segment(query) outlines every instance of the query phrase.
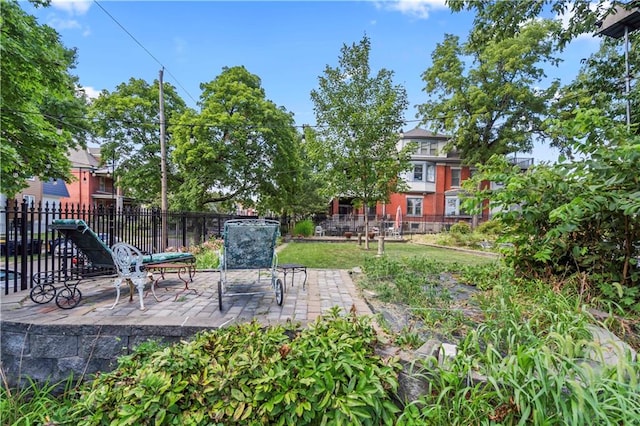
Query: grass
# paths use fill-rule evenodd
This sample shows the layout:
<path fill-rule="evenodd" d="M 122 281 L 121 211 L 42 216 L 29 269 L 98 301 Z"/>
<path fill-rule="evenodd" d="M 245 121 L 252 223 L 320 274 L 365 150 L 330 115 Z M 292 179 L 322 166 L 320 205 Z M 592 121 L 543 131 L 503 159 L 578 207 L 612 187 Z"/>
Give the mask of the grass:
<path fill-rule="evenodd" d="M 288 263 L 300 263 L 310 268 L 327 269 L 350 269 L 364 264 L 366 258 L 377 257 L 377 243 L 371 243 L 368 251 L 364 249 L 364 245 L 360 246 L 354 242 L 329 243 L 325 242 L 290 242 L 278 254 L 278 260 L 279 264 Z M 436 248 L 407 242 L 407 243 L 386 243 L 384 256 L 390 259 L 398 259 L 418 257 L 426 257 L 447 264 L 455 263 L 470 266 L 493 263 L 494 259 L 448 249 Z"/>

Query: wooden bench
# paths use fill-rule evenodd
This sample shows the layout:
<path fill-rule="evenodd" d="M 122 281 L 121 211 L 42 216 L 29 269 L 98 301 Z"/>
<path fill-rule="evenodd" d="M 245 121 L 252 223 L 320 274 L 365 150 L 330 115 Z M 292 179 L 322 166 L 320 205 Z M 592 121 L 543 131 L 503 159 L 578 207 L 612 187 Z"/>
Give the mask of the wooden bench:
<path fill-rule="evenodd" d="M 175 299 L 176 301 L 179 295 L 187 291 L 194 291 L 197 295 L 197 290 L 195 289 L 189 288 L 189 282 L 193 282 L 193 278 L 196 272 L 195 260 L 190 262 L 169 262 L 146 264 L 145 268 L 149 273 L 159 272 L 159 275 L 156 279 L 154 276 L 152 286 L 157 289 L 158 285 L 158 282 L 165 279 L 165 273 L 169 271 L 176 271 L 180 280 L 185 284 L 184 289 L 177 293 Z"/>

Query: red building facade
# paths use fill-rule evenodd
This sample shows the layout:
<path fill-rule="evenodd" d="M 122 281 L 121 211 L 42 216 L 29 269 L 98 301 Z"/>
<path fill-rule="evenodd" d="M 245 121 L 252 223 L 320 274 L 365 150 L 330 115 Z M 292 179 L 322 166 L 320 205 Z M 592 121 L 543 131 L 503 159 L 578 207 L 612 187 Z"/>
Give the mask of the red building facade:
<path fill-rule="evenodd" d="M 411 158 L 412 168 L 400 176 L 409 187 L 405 192 L 392 194 L 388 204 L 381 204 L 367 210 L 370 222 L 387 228 L 390 223 L 394 223 L 399 212 L 401 216 L 402 230 L 414 232 L 437 232 L 449 224 L 464 221 L 471 222 L 472 216 L 463 211 L 461 203 L 464 197 L 461 186 L 463 181 L 469 179 L 472 172 L 471 168 L 462 164 L 462 160 L 456 151 L 445 152 L 448 136 L 436 134 L 420 128 L 416 128 L 401 135 L 398 145 L 399 150 L 411 142 L 417 146 L 416 151 Z M 330 212 L 333 220 L 350 220 L 355 223 L 353 217 L 363 217 L 364 209 L 351 208 L 349 199 L 336 199 L 331 203 Z M 487 220 L 489 214 L 487 209 L 480 220 Z"/>

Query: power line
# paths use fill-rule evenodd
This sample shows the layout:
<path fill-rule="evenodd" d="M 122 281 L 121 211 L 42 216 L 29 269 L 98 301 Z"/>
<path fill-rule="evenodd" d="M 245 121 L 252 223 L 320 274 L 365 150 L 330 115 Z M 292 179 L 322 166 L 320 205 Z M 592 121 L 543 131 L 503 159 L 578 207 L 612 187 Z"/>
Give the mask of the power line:
<path fill-rule="evenodd" d="M 129 31 L 112 15 L 96 0 L 93 0 L 96 5 L 108 16 L 136 43 L 156 62 L 174 79 L 176 83 L 188 96 L 192 100 L 197 104 L 197 101 L 172 73 L 171 73 L 169 69 L 160 62 L 138 39 Z"/>

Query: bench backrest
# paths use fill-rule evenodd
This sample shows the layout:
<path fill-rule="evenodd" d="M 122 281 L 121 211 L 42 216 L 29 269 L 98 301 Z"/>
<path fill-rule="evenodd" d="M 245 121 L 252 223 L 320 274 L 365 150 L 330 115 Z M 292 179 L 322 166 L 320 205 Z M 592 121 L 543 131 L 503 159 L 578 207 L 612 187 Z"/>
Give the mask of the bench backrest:
<path fill-rule="evenodd" d="M 145 275 L 142 268 L 143 262 L 142 263 L 143 255 L 137 248 L 126 243 L 119 242 L 115 244 L 111 249 L 111 255 L 119 276 L 126 278 L 133 278 L 144 277 Z"/>

